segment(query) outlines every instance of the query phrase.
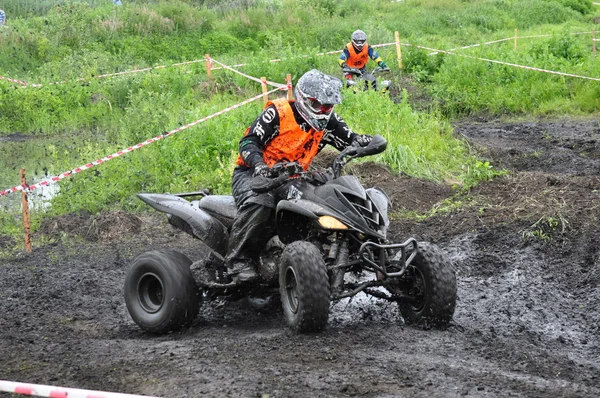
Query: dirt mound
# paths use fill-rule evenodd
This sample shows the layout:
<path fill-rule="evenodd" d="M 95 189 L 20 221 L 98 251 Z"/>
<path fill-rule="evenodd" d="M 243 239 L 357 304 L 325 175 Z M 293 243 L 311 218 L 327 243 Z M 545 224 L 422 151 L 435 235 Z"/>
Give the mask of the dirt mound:
<path fill-rule="evenodd" d="M 135 215 L 122 211 L 112 211 L 93 216 L 89 213 L 75 214 L 70 214 L 51 218 L 43 221 L 40 230 L 41 234 L 52 237 L 56 237 L 62 234 L 72 235 L 76 235 L 90 241 L 121 239 L 134 234 L 138 234 L 141 229 L 141 219 Z"/>

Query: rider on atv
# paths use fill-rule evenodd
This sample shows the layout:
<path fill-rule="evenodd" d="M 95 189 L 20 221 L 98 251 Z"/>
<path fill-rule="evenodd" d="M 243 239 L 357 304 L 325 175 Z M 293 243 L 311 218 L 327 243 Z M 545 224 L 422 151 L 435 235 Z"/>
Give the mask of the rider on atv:
<path fill-rule="evenodd" d="M 387 65 L 372 46 L 367 43 L 367 35 L 361 30 L 357 30 L 351 34 L 351 42 L 346 45 L 338 61 L 340 66 L 343 70 L 354 69 L 359 69 L 361 74 L 366 74 L 366 66 L 370 58 L 375 62 L 383 69 L 387 69 Z M 348 82 L 353 79 L 353 74 L 345 72 L 345 76 L 348 86 L 349 86 Z"/>
<path fill-rule="evenodd" d="M 246 131 L 239 144 L 239 155 L 232 179 L 232 194 L 239 212 L 231 229 L 226 263 L 229 275 L 237 282 L 247 282 L 257 279 L 256 264 L 261 250 L 269 239 L 276 235 L 275 218 L 276 198 L 270 193 L 258 194 L 252 190 L 252 181 L 255 176 L 273 177 L 273 172 L 271 167 L 280 162 L 298 162 L 306 171 L 315 157 L 328 143 L 340 151 L 349 146 L 367 146 L 371 140 L 372 136 L 355 134 L 340 116 L 333 111 L 333 106 L 342 102 L 341 94 L 342 82 L 338 79 L 314 69 L 301 76 L 295 87 L 295 100 L 279 99 L 268 102 L 265 108 Z M 327 175 L 316 175 L 316 178 L 325 179 Z"/>

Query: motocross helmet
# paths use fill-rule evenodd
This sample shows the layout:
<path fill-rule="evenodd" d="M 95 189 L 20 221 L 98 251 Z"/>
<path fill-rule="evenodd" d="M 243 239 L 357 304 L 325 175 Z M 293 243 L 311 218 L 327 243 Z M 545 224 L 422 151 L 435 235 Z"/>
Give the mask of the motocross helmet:
<path fill-rule="evenodd" d="M 324 130 L 333 112 L 334 105 L 342 102 L 341 93 L 342 84 L 341 80 L 323 73 L 315 69 L 312 69 L 301 76 L 297 83 L 294 91 L 296 108 L 300 114 L 312 128 L 318 131 Z"/>
<path fill-rule="evenodd" d="M 367 37 L 365 33 L 361 30 L 356 30 L 356 31 L 352 33 L 351 37 L 352 43 L 355 48 L 357 51 L 361 51 L 365 44 L 367 40 Z"/>

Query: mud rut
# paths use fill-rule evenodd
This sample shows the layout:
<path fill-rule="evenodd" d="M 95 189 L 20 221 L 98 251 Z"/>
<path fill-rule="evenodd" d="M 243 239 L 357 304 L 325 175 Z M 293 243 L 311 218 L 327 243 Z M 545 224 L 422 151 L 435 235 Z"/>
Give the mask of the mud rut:
<path fill-rule="evenodd" d="M 422 222 L 393 221 L 392 235 L 399 240 L 412 236 L 439 244 L 450 256 L 458 276 L 459 298 L 453 324 L 446 330 L 429 330 L 404 326 L 394 306 L 361 296 L 332 306 L 328 330 L 318 335 L 293 335 L 285 329 L 279 308 L 270 302 L 246 301 L 231 303 L 214 302 L 202 308 L 195 325 L 179 333 L 156 337 L 142 333 L 129 318 L 121 295 L 127 265 L 137 253 L 154 248 L 178 248 L 192 258 L 202 255 L 196 242 L 171 228 L 160 215 L 150 214 L 141 218 L 120 212 L 91 217 L 85 215 L 62 217 L 47 223 L 33 240 L 48 242 L 28 256 L 20 252 L 0 259 L 0 379 L 6 380 L 167 397 L 235 396 L 254 397 L 340 397 L 351 396 L 378 397 L 587 397 L 600 396 L 600 129 L 597 120 L 568 121 L 510 123 L 469 121 L 456 124 L 456 131 L 495 165 L 512 171 L 459 196 L 464 206 L 450 211 L 439 204 L 454 193 L 449 187 L 390 174 L 382 167 L 357 167 L 356 172 L 368 183 L 383 186 L 394 200 L 394 210 L 437 211 L 436 216 Z M 11 244 L 7 237 L 0 237 L 0 247 Z"/>

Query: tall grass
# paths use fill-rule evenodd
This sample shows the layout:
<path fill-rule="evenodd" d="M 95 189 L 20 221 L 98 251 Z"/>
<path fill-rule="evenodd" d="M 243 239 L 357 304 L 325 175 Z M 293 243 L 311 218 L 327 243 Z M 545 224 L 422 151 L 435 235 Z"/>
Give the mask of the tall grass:
<path fill-rule="evenodd" d="M 591 37 L 571 32 L 591 30 L 597 12 L 588 0 L 413 0 L 402 2 L 382 0 L 185 0 L 125 1 L 120 8 L 108 1 L 0 0 L 0 7 L 7 12 L 7 24 L 0 29 L 0 75 L 42 84 L 41 88 L 22 88 L 0 79 L 0 136 L 18 133 L 48 140 L 74 136 L 86 137 L 81 144 L 52 146 L 49 154 L 39 160 L 59 173 L 119 150 L 208 115 L 261 92 L 258 84 L 226 70 L 214 71 L 212 80 L 207 77 L 203 63 L 108 79 L 96 79 L 97 75 L 204 58 L 205 53 L 227 64 L 245 63 L 244 73 L 283 83 L 288 72 L 294 80 L 313 67 L 340 76 L 336 54 L 316 57 L 316 53 L 342 49 L 355 29 L 365 29 L 371 43 L 391 43 L 397 30 L 402 42 L 446 49 L 512 36 L 516 27 L 521 35 L 554 33 L 550 39 L 520 40 L 517 52 L 507 43 L 464 50 L 464 54 L 590 76 L 600 76 L 599 66 L 591 54 Z M 403 47 L 405 70 L 397 70 L 395 47 L 377 49 L 392 68 L 396 85 L 407 72 L 419 80 L 438 104 L 431 112 L 416 112 L 407 93 L 394 100 L 373 93 L 345 94 L 345 102 L 336 108 L 358 133 L 383 134 L 390 141 L 389 149 L 378 158 L 400 172 L 440 181 L 451 181 L 467 186 L 495 175 L 494 168 L 477 160 L 463 143 L 454 137 L 449 118 L 481 112 L 492 114 L 556 114 L 596 112 L 600 103 L 600 91 L 597 84 L 447 55 L 432 56 L 413 47 Z M 239 138 L 263 106 L 258 101 L 61 182 L 61 194 L 53 200 L 52 215 L 73 211 L 95 211 L 112 206 L 137 209 L 134 193 L 145 190 L 158 192 L 208 188 L 219 193 L 229 193 L 229 180 Z M 11 154 L 11 162 L 0 162 L 0 166 L 18 167 L 19 154 Z"/>

